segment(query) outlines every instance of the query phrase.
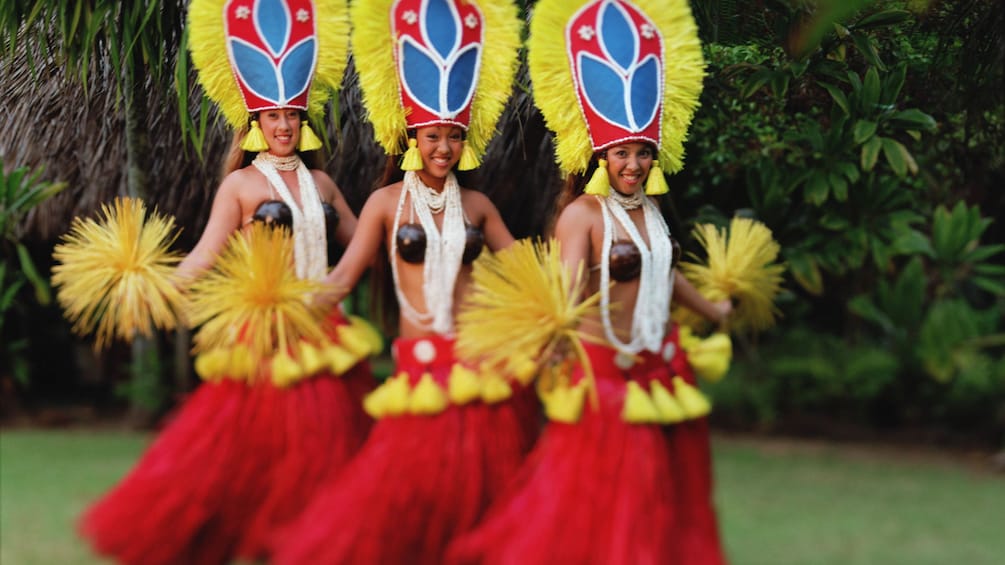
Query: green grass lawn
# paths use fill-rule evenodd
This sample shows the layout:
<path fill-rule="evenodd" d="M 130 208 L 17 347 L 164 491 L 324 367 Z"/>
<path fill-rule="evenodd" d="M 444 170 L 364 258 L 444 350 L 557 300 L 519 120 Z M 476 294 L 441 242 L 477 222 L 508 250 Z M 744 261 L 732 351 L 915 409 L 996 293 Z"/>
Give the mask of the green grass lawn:
<path fill-rule="evenodd" d="M 974 465 L 928 454 L 801 442 L 765 441 L 716 437 L 715 444 L 718 504 L 724 540 L 733 565 L 889 564 L 893 565 L 998 564 L 1005 560 L 1005 477 L 976 469 Z M 73 532 L 74 520 L 88 502 L 110 487 L 130 466 L 151 436 L 124 432 L 0 430 L 0 561 L 3 565 L 100 564 Z"/>

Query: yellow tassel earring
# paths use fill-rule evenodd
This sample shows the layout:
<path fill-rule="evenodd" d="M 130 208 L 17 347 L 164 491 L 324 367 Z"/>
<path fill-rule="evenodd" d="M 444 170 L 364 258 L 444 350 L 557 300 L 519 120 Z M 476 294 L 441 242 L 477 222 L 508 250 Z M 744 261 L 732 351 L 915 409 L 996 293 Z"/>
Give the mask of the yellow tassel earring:
<path fill-rule="evenodd" d="M 607 172 L 607 163 L 606 159 L 602 158 L 598 160 L 598 165 L 591 178 L 587 184 L 584 192 L 587 194 L 603 196 L 609 195 L 610 185 L 610 181 Z"/>
<path fill-rule="evenodd" d="M 476 169 L 480 164 L 479 160 L 472 147 L 465 141 L 464 145 L 458 166 L 458 170 L 464 171 Z"/>
<path fill-rule="evenodd" d="M 252 120 L 250 129 L 243 141 L 241 147 L 244 151 L 256 152 L 267 151 L 269 148 L 265 138 L 264 134 L 260 128 L 257 120 Z"/>
<path fill-rule="evenodd" d="M 297 149 L 300 151 L 310 151 L 320 149 L 323 145 L 321 141 L 317 136 L 309 125 L 309 120 L 304 119 L 302 122 L 300 130 L 300 136 Z"/>
<path fill-rule="evenodd" d="M 402 171 L 415 171 L 422 170 L 423 166 L 420 152 L 417 148 L 417 141 L 413 138 L 409 138 L 408 143 L 409 146 L 404 155 L 402 160 L 401 167 Z"/>
<path fill-rule="evenodd" d="M 647 195 L 657 195 L 666 194 L 669 190 L 666 180 L 658 160 L 654 160 L 647 179 L 645 191 Z"/>

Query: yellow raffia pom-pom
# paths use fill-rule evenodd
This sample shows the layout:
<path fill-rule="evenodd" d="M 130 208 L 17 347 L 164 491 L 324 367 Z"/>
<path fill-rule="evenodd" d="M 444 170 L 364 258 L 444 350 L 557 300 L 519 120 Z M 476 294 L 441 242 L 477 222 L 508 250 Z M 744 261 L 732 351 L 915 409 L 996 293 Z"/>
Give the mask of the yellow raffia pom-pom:
<path fill-rule="evenodd" d="M 779 312 L 773 303 L 780 290 L 784 265 L 775 263 L 780 250 L 779 244 L 773 240 L 771 231 L 762 223 L 747 218 L 733 217 L 728 233 L 710 224 L 701 224 L 694 229 L 695 236 L 706 252 L 707 258 L 706 263 L 684 262 L 680 264 L 681 271 L 703 296 L 714 302 L 730 298 L 737 304 L 729 318 L 730 329 L 738 331 L 750 330 L 759 331 L 772 327 Z M 702 322 L 694 319 L 695 315 L 682 310 L 680 320 L 681 325 L 697 326 Z"/>
<path fill-rule="evenodd" d="M 577 327 L 584 316 L 598 308 L 599 293 L 580 300 L 585 284 L 582 265 L 574 275 L 562 265 L 559 243 L 553 239 L 550 244 L 523 239 L 497 254 L 483 253 L 473 265 L 472 284 L 457 316 L 458 333 L 456 348 L 458 356 L 475 364 L 482 361 L 492 366 L 505 366 L 509 360 L 517 356 L 524 359 L 549 353 L 562 341 L 572 342 L 574 348 L 582 341 Z"/>
<path fill-rule="evenodd" d="M 246 345 L 238 344 L 231 348 L 226 375 L 240 379 L 246 378 L 254 373 L 255 367 L 249 348 Z"/>
<path fill-rule="evenodd" d="M 679 376 L 672 377 L 672 382 L 674 389 L 674 395 L 682 409 L 683 409 L 688 419 L 695 419 L 706 416 L 711 412 L 711 404 L 701 391 L 686 382 Z"/>
<path fill-rule="evenodd" d="M 302 367 L 305 375 L 312 375 L 317 373 L 328 366 L 328 359 L 319 348 L 307 342 L 300 343 L 300 349 L 298 358 Z"/>
<path fill-rule="evenodd" d="M 463 405 L 479 398 L 481 391 L 481 383 L 478 375 L 471 369 L 459 364 L 455 364 L 452 368 L 448 383 L 448 395 L 451 402 L 457 405 Z"/>
<path fill-rule="evenodd" d="M 590 179 L 584 188 L 584 194 L 603 196 L 608 196 L 610 191 L 610 181 L 607 169 L 607 161 L 599 158 L 598 165 Z"/>
<path fill-rule="evenodd" d="M 429 373 L 424 373 L 414 388 L 409 403 L 409 411 L 414 414 L 427 415 L 437 414 L 443 411 L 449 405 L 447 397 L 443 390 L 440 386 Z"/>
<path fill-rule="evenodd" d="M 273 356 L 270 365 L 273 385 L 283 387 L 291 385 L 304 375 L 303 367 L 289 354 L 284 351 Z"/>
<path fill-rule="evenodd" d="M 587 4 L 587 0 L 541 0 L 534 5 L 528 42 L 528 69 L 533 86 L 535 103 L 541 111 L 549 129 L 555 133 L 556 158 L 560 167 L 566 173 L 585 173 L 594 150 L 582 112 L 573 110 L 580 107 L 576 92 L 565 41 L 565 28 L 571 17 Z M 683 167 L 684 143 L 689 125 L 698 106 L 704 75 L 704 62 L 697 28 L 687 0 L 633 0 L 634 4 L 654 23 L 662 35 L 665 69 L 663 73 L 663 101 L 659 153 L 658 158 L 666 172 L 675 173 Z"/>
<path fill-rule="evenodd" d="M 251 120 L 250 128 L 245 136 L 241 144 L 241 148 L 246 151 L 255 152 L 267 151 L 269 148 L 268 144 L 257 120 Z"/>
<path fill-rule="evenodd" d="M 349 325 L 339 325 L 336 330 L 340 345 L 355 355 L 359 359 L 366 357 L 378 352 L 373 350 L 373 340 L 367 335 L 367 331 L 361 325 L 353 324 Z"/>
<path fill-rule="evenodd" d="M 395 416 L 403 414 L 408 410 L 410 387 L 407 373 L 402 372 L 386 381 L 375 390 L 364 398 L 363 404 L 364 410 L 372 417 L 377 419 L 387 416 Z"/>
<path fill-rule="evenodd" d="M 402 160 L 400 167 L 403 171 L 415 171 L 422 170 L 423 166 L 421 155 L 417 147 L 417 141 L 413 138 L 409 138 L 408 143 L 408 148 L 404 154 Z"/>
<path fill-rule="evenodd" d="M 704 339 L 694 335 L 690 327 L 682 326 L 680 330 L 680 341 L 681 347 L 687 354 L 688 361 L 696 375 L 709 382 L 718 382 L 728 371 L 732 356 L 732 342 L 728 335 L 720 332 L 715 333 Z"/>
<path fill-rule="evenodd" d="M 683 422 L 687 417 L 683 409 L 677 401 L 666 388 L 660 382 L 653 380 L 650 385 L 650 394 L 652 401 L 660 416 L 659 422 L 669 424 Z"/>
<path fill-rule="evenodd" d="M 148 215 L 145 204 L 139 199 L 117 198 L 111 206 L 103 205 L 99 220 L 75 218 L 69 231 L 54 249 L 53 257 L 59 264 L 53 267 L 52 284 L 58 288 L 57 299 L 67 319 L 73 323 L 73 331 L 80 335 L 95 333 L 95 348 L 100 349 L 115 337 L 130 341 L 137 333 L 151 337 L 155 328 L 169 330 L 177 325 L 184 308 L 184 299 L 178 288 L 180 281 L 174 271 L 181 257 L 168 249 L 177 237 L 173 218 L 152 212 Z"/>
<path fill-rule="evenodd" d="M 342 375 L 360 361 L 359 356 L 339 345 L 330 345 L 324 348 L 324 355 L 333 374 L 338 375 Z"/>
<path fill-rule="evenodd" d="M 465 142 L 458 164 L 458 170 L 465 171 L 476 169 L 480 164 L 479 158 L 475 153 L 470 143 Z"/>
<path fill-rule="evenodd" d="M 634 381 L 628 381 L 626 384 L 625 397 L 622 412 L 622 420 L 631 423 L 647 423 L 658 422 L 660 419 L 660 414 L 656 407 L 653 403 L 652 399 L 640 385 Z"/>
<path fill-rule="evenodd" d="M 300 132 L 300 136 L 298 144 L 298 150 L 303 151 L 312 151 L 324 147 L 322 142 L 315 133 L 309 124 L 309 120 L 304 120 L 301 125 Z"/>
<path fill-rule="evenodd" d="M 381 353 L 384 348 L 384 340 L 382 335 L 373 325 L 363 318 L 358 316 L 350 315 L 348 319 L 352 328 L 363 336 L 367 343 L 369 348 L 369 355 L 375 355 Z"/>
<path fill-rule="evenodd" d="M 646 183 L 645 192 L 648 195 L 653 196 L 665 194 L 669 192 L 669 188 L 666 181 L 664 174 L 657 159 L 652 164 Z"/>
<path fill-rule="evenodd" d="M 507 374 L 513 377 L 516 381 L 525 386 L 529 385 L 532 382 L 538 371 L 537 363 L 529 356 L 525 354 L 514 354 L 507 363 L 505 370 Z"/>
<path fill-rule="evenodd" d="M 203 380 L 210 381 L 214 381 L 225 375 L 229 368 L 230 351 L 221 348 L 204 352 L 196 357 L 194 365 L 195 371 Z"/>
<path fill-rule="evenodd" d="M 490 371 L 482 374 L 482 383 L 481 398 L 487 404 L 494 404 L 506 400 L 512 396 L 512 388 L 506 380 L 496 373 Z"/>
<path fill-rule="evenodd" d="M 247 234 L 235 233 L 211 270 L 191 284 L 189 318 L 195 326 L 201 326 L 194 338 L 196 352 L 222 347 L 229 348 L 239 344 L 247 346 L 252 365 L 257 366 L 274 355 L 296 353 L 295 345 L 301 342 L 322 343 L 326 339 L 323 328 L 326 311 L 324 307 L 311 301 L 309 297 L 323 289 L 320 282 L 297 278 L 293 264 L 293 245 L 287 231 L 255 224 Z M 292 378 L 281 361 L 278 373 L 281 379 Z"/>
<path fill-rule="evenodd" d="M 578 422 L 582 415 L 587 389 L 586 383 L 582 381 L 573 386 L 564 385 L 557 386 L 547 391 L 538 391 L 544 405 L 546 416 L 552 421 L 571 424 Z"/>

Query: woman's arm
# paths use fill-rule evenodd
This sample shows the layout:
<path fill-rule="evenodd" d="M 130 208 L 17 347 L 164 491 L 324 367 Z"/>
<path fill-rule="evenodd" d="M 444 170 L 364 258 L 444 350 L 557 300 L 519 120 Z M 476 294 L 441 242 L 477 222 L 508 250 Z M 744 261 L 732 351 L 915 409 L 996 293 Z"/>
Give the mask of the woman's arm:
<path fill-rule="evenodd" d="M 329 175 L 319 170 L 312 171 L 316 183 L 324 197 L 323 198 L 333 206 L 339 217 L 339 223 L 334 238 L 343 247 L 347 247 L 357 227 L 357 218 L 349 206 L 340 190 Z"/>
<path fill-rule="evenodd" d="M 471 200 L 476 210 L 483 214 L 483 223 L 482 228 L 486 244 L 491 251 L 498 251 L 509 247 L 514 241 L 513 237 L 502 219 L 500 214 L 497 209 L 488 197 L 481 193 L 471 191 Z"/>
<path fill-rule="evenodd" d="M 729 299 L 713 303 L 700 294 L 685 276 L 675 268 L 674 273 L 674 299 L 682 305 L 704 317 L 714 323 L 721 324 L 725 322 L 732 309 L 732 305 Z"/>
<path fill-rule="evenodd" d="M 240 228 L 242 211 L 239 196 L 240 179 L 235 172 L 226 177 L 219 187 L 213 203 L 209 219 L 199 240 L 191 252 L 180 262 L 176 272 L 184 279 L 192 279 L 205 270 L 211 267 L 232 233 Z"/>
<path fill-rule="evenodd" d="M 368 199 L 362 210 L 353 235 L 345 252 L 335 267 L 323 280 L 329 288 L 327 293 L 318 299 L 333 306 L 340 301 L 350 292 L 364 272 L 370 265 L 384 241 L 388 214 L 388 204 L 390 196 L 387 187 L 373 193 Z"/>
<path fill-rule="evenodd" d="M 580 264 L 584 265 L 583 277 L 587 277 L 591 253 L 591 235 L 590 231 L 594 220 L 593 211 L 585 200 L 576 200 L 570 204 L 562 211 L 555 225 L 554 238 L 561 244 L 561 256 L 564 264 L 574 275 Z"/>

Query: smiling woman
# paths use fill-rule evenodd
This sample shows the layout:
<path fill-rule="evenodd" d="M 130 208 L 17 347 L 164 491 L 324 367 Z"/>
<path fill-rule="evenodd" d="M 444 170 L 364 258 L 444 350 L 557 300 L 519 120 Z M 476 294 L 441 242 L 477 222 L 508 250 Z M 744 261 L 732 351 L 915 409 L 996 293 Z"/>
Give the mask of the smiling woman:
<path fill-rule="evenodd" d="M 235 131 L 230 155 L 201 239 L 176 269 L 193 303 L 190 321 L 203 324 L 196 337 L 196 369 L 205 381 L 180 408 L 128 475 L 83 514 L 79 529 L 98 552 L 130 564 L 219 563 L 267 558 L 267 542 L 273 531 L 294 517 L 327 479 L 338 473 L 363 441 L 372 422 L 361 408 L 361 399 L 373 386 L 365 356 L 378 350 L 366 328 L 334 309 L 322 324 L 320 311 L 303 298 L 328 272 L 328 241 L 347 245 L 357 221 L 335 183 L 324 171 L 309 167 L 301 155 L 322 148 L 305 116 L 321 117 L 329 92 L 339 87 L 347 58 L 348 19 L 344 2 L 327 0 L 193 0 L 189 9 L 190 48 L 202 84 Z"/>
<path fill-rule="evenodd" d="M 455 356 L 455 307 L 470 288 L 473 261 L 486 247 L 492 252 L 512 245 L 513 239 L 492 202 L 482 193 L 460 186 L 455 171 L 475 168 L 510 92 L 515 69 L 520 26 L 514 5 L 501 0 L 386 0 L 353 3 L 353 44 L 365 102 L 377 139 L 389 155 L 390 173 L 367 200 L 350 246 L 328 277 L 332 303 L 346 294 L 377 257 L 389 265 L 399 313 L 394 349 L 396 373 L 364 401 L 367 412 L 378 420 L 365 445 L 347 469 L 318 496 L 279 542 L 275 557 L 276 563 L 441 563 L 447 542 L 470 528 L 514 472 L 530 442 L 528 389 L 502 375 L 460 362 Z M 400 171 L 394 166 L 406 143 Z"/>

